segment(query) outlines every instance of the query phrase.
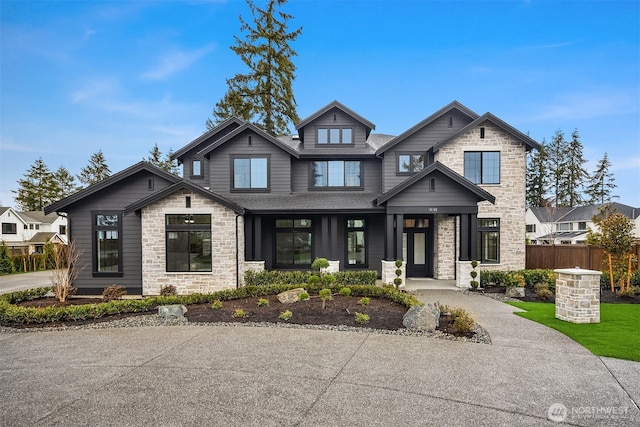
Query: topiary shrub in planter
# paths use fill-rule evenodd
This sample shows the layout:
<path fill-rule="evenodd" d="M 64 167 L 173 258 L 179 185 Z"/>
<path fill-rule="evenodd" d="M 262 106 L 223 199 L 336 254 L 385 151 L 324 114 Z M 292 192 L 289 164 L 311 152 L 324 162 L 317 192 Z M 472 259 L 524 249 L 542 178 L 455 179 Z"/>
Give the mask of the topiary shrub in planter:
<path fill-rule="evenodd" d="M 479 282 L 475 279 L 478 277 L 478 273 L 476 269 L 479 263 L 475 260 L 472 260 L 471 263 L 472 270 L 470 273 L 470 275 L 472 279 L 470 282 L 472 289 L 477 289 L 479 285 Z"/>

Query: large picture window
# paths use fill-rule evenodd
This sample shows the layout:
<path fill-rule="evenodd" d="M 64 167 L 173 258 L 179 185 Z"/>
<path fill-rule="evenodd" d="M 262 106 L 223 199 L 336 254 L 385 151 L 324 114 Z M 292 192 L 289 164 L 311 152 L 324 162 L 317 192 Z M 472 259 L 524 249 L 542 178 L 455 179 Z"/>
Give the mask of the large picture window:
<path fill-rule="evenodd" d="M 205 214 L 184 215 L 180 214 L 170 214 L 165 216 L 166 222 L 165 226 L 166 234 L 166 271 L 171 272 L 188 272 L 211 271 L 212 267 L 211 238 L 211 215 Z"/>
<path fill-rule="evenodd" d="M 500 219 L 477 219 L 477 253 L 482 263 L 493 264 L 499 263 L 500 241 Z"/>
<path fill-rule="evenodd" d="M 317 144 L 321 145 L 330 144 L 353 144 L 353 128 L 317 128 Z"/>
<path fill-rule="evenodd" d="M 358 188 L 362 186 L 361 179 L 361 166 L 360 161 L 341 161 L 316 161 L 312 162 L 312 178 L 311 183 L 313 188 L 344 188 L 349 187 Z"/>
<path fill-rule="evenodd" d="M 297 267 L 301 265 L 310 265 L 312 261 L 312 239 L 313 235 L 312 228 L 312 221 L 309 219 L 276 219 L 275 223 L 276 231 L 276 235 L 275 264 L 279 267 Z"/>
<path fill-rule="evenodd" d="M 94 239 L 94 273 L 107 275 L 122 274 L 121 246 L 121 213 L 109 212 L 95 214 L 93 223 Z"/>
<path fill-rule="evenodd" d="M 464 152 L 464 177 L 476 184 L 500 184 L 500 152 Z"/>
<path fill-rule="evenodd" d="M 265 157 L 237 158 L 237 157 L 233 159 L 233 169 L 232 173 L 233 183 L 232 188 L 238 190 L 267 190 L 269 187 L 269 176 L 268 172 L 269 164 L 269 159 Z"/>
<path fill-rule="evenodd" d="M 366 265 L 366 240 L 365 219 L 349 219 L 347 222 L 347 259 L 348 265 L 353 267 Z"/>

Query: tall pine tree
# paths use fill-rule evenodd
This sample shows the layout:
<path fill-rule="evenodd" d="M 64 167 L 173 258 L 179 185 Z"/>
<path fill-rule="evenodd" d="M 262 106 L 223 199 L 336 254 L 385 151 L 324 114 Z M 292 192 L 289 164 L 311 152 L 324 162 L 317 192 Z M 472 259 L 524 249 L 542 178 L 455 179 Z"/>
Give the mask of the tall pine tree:
<path fill-rule="evenodd" d="M 222 99 L 217 103 L 213 112 L 214 120 L 208 119 L 206 124 L 208 129 L 233 115 L 256 124 L 272 135 L 280 135 L 288 132 L 289 124 L 298 122 L 299 118 L 296 111 L 296 103 L 292 88 L 296 68 L 291 58 L 297 55 L 290 45 L 301 33 L 302 27 L 288 32 L 287 22 L 294 17 L 276 9 L 285 4 L 287 0 L 268 0 L 266 8 L 259 8 L 251 0 L 247 0 L 253 19 L 253 27 L 240 16 L 241 30 L 247 32 L 244 39 L 234 36 L 235 44 L 231 48 L 249 68 L 248 74 L 238 74 L 227 80 L 228 90 Z"/>
<path fill-rule="evenodd" d="M 156 142 L 153 148 L 149 152 L 150 156 L 148 158 L 144 158 L 143 160 L 154 165 L 167 172 L 177 175 L 179 174 L 179 168 L 176 160 L 170 158 L 174 151 L 170 148 L 168 153 L 164 157 Z"/>
<path fill-rule="evenodd" d="M 595 171 L 590 178 L 585 192 L 589 199 L 589 203 L 594 204 L 610 204 L 613 198 L 617 198 L 618 196 L 613 195 L 613 189 L 617 187 L 614 183 L 615 179 L 610 169 L 612 165 L 608 158 L 607 154 L 605 151 L 603 158 L 597 163 Z"/>
<path fill-rule="evenodd" d="M 87 186 L 94 184 L 110 176 L 111 172 L 107 165 L 103 154 L 101 150 L 91 155 L 88 165 L 81 169 L 81 173 L 78 176 L 79 181 Z"/>
<path fill-rule="evenodd" d="M 567 202 L 566 206 L 573 207 L 582 205 L 584 201 L 582 194 L 584 185 L 589 176 L 584 166 L 586 162 L 583 155 L 583 147 L 580 140 L 577 128 L 572 134 L 572 138 L 568 145 L 569 150 L 569 154 L 567 159 L 565 187 Z"/>
<path fill-rule="evenodd" d="M 55 201 L 59 200 L 71 195 L 79 189 L 76 183 L 75 178 L 64 166 L 60 166 L 54 174 L 54 178 L 56 185 L 56 192 Z"/>
<path fill-rule="evenodd" d="M 23 211 L 39 211 L 45 209 L 43 208 L 57 200 L 57 191 L 55 187 L 54 175 L 41 158 L 38 158 L 35 162 L 24 175 L 24 178 L 18 180 L 18 189 L 11 191 L 16 194 L 15 200 L 19 209 Z"/>
<path fill-rule="evenodd" d="M 552 201 L 554 206 L 568 206 L 568 197 L 565 182 L 567 162 L 567 157 L 569 156 L 568 145 L 561 130 L 558 130 L 551 141 L 546 148 L 547 152 L 548 166 L 550 185 L 553 197 Z"/>
<path fill-rule="evenodd" d="M 526 198 L 527 206 L 532 207 L 546 206 L 550 203 L 546 197 L 549 183 L 549 172 L 547 166 L 547 156 L 546 141 L 543 139 L 539 150 L 532 150 L 527 153 L 526 188 Z"/>

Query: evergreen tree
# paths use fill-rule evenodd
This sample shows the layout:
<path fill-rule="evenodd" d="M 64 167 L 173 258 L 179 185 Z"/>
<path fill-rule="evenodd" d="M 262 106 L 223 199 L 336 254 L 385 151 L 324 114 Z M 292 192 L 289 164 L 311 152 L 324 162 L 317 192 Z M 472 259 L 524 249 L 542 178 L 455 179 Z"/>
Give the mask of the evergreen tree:
<path fill-rule="evenodd" d="M 527 206 L 532 207 L 547 206 L 549 202 L 546 196 L 549 183 L 549 172 L 547 166 L 547 154 L 546 141 L 543 139 L 539 150 L 532 150 L 527 153 L 526 188 L 526 198 Z"/>
<path fill-rule="evenodd" d="M 9 250 L 4 241 L 0 242 L 0 274 L 10 274 L 14 272 L 14 266 L 10 255 Z"/>
<path fill-rule="evenodd" d="M 20 210 L 25 211 L 39 211 L 44 209 L 44 207 L 56 201 L 58 192 L 55 185 L 54 175 L 40 157 L 29 169 L 22 179 L 18 180 L 18 189 L 11 191 L 17 194 L 15 200 Z"/>
<path fill-rule="evenodd" d="M 614 183 L 615 179 L 612 172 L 609 171 L 612 165 L 608 158 L 606 151 L 603 157 L 596 165 L 596 169 L 590 179 L 585 192 L 589 197 L 589 204 L 610 204 L 613 198 L 619 197 L 612 194 L 613 189 L 617 187 Z"/>
<path fill-rule="evenodd" d="M 565 187 L 566 195 L 569 207 L 581 206 L 584 202 L 582 194 L 584 184 L 589 176 L 584 166 L 586 162 L 583 156 L 583 147 L 580 140 L 577 128 L 572 134 L 572 138 L 569 144 L 569 154 L 567 157 L 567 165 Z"/>
<path fill-rule="evenodd" d="M 286 22 L 294 17 L 276 9 L 284 4 L 287 0 L 268 0 L 266 8 L 262 9 L 256 6 L 251 0 L 247 0 L 255 26 L 251 26 L 240 15 L 241 31 L 248 32 L 243 40 L 235 35 L 235 44 L 231 48 L 249 68 L 248 74 L 237 74 L 232 78 L 227 80 L 228 90 L 222 99 L 217 103 L 213 112 L 214 120 L 206 120 L 208 130 L 233 115 L 256 124 L 272 135 L 287 134 L 289 124 L 298 122 L 299 118 L 296 111 L 296 103 L 292 88 L 296 68 L 291 59 L 297 53 L 289 46 L 301 34 L 302 28 L 289 32 Z"/>
<path fill-rule="evenodd" d="M 60 200 L 78 191 L 78 186 L 76 185 L 75 178 L 64 166 L 60 166 L 54 174 L 54 179 L 56 186 L 56 190 L 55 200 Z"/>
<path fill-rule="evenodd" d="M 80 170 L 81 172 L 78 178 L 81 183 L 88 186 L 96 183 L 108 177 L 112 173 L 107 165 L 103 154 L 101 150 L 91 155 L 88 165 Z"/>
<path fill-rule="evenodd" d="M 562 131 L 558 130 L 549 144 L 546 148 L 547 153 L 549 177 L 550 181 L 550 186 L 553 196 L 553 205 L 557 207 L 560 206 L 568 206 L 569 199 L 566 187 L 566 173 L 569 154 L 568 144 Z"/>
<path fill-rule="evenodd" d="M 154 165 L 167 172 L 177 175 L 179 174 L 179 168 L 176 160 L 171 158 L 172 153 L 173 155 L 173 150 L 170 148 L 168 153 L 164 156 L 156 143 L 150 151 L 150 157 L 143 159 L 143 160 Z"/>

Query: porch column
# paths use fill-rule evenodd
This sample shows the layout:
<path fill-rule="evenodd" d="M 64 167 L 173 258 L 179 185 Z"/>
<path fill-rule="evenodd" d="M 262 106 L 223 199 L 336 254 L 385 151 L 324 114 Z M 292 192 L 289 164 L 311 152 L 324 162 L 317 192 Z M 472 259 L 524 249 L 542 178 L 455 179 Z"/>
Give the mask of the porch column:
<path fill-rule="evenodd" d="M 330 260 L 337 260 L 338 258 L 337 250 L 338 242 L 338 217 L 334 215 L 330 217 L 331 240 L 330 251 Z"/>
<path fill-rule="evenodd" d="M 403 239 L 402 241 L 403 235 L 404 214 L 397 214 L 396 217 L 395 243 L 395 259 L 401 259 L 402 257 Z"/>
<path fill-rule="evenodd" d="M 329 216 L 322 216 L 321 221 L 321 242 L 322 240 L 321 247 L 321 257 L 325 257 L 331 259 L 329 252 Z"/>
<path fill-rule="evenodd" d="M 459 261 L 469 261 L 470 249 L 470 229 L 469 214 L 460 214 L 460 242 Z"/>
<path fill-rule="evenodd" d="M 253 224 L 254 218 L 252 217 L 246 217 L 244 224 L 244 229 L 245 251 L 245 260 L 256 260 L 255 255 L 253 242 L 254 230 Z"/>
<path fill-rule="evenodd" d="M 253 237 L 253 250 L 254 260 L 263 260 L 262 255 L 262 242 L 261 244 L 262 238 L 262 225 L 261 216 L 254 216 Z"/>
<path fill-rule="evenodd" d="M 470 232 L 470 239 L 469 237 L 470 245 L 470 260 L 478 260 L 477 241 L 477 214 L 469 214 L 470 226 L 469 225 Z"/>
<path fill-rule="evenodd" d="M 394 254 L 394 244 L 395 240 L 394 235 L 394 214 L 386 214 L 385 239 L 385 259 L 390 261 L 395 259 Z"/>

